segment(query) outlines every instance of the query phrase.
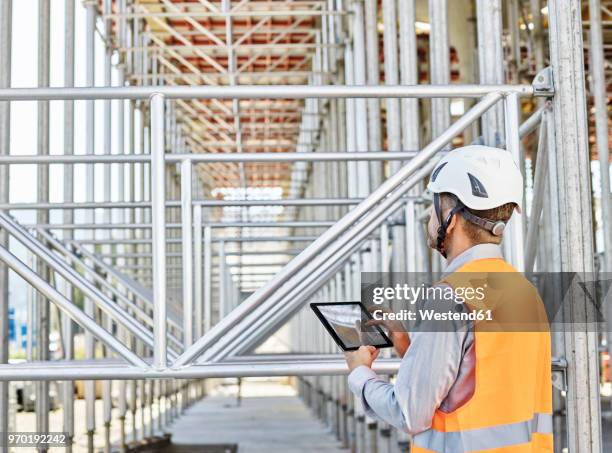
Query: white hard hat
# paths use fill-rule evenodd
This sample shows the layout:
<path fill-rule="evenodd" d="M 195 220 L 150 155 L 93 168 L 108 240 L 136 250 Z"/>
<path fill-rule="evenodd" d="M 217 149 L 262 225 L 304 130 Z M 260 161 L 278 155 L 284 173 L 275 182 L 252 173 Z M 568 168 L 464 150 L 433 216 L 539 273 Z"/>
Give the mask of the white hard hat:
<path fill-rule="evenodd" d="M 509 203 L 515 203 L 519 212 L 521 208 L 523 193 L 523 180 L 521 172 L 517 166 L 510 152 L 500 148 L 478 145 L 470 145 L 451 151 L 441 160 L 432 173 L 428 186 L 429 190 L 435 194 L 444 192 L 454 194 L 466 207 L 477 210 L 488 210 Z"/>

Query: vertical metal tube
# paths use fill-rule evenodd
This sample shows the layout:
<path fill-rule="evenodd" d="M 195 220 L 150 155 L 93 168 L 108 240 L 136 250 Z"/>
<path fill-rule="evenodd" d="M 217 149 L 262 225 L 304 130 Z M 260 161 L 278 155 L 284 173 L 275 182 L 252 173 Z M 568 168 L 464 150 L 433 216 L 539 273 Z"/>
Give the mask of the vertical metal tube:
<path fill-rule="evenodd" d="M 519 128 L 519 97 L 515 94 L 511 94 L 506 97 L 505 102 L 506 148 L 512 155 L 520 169 L 523 165 L 523 161 L 520 147 Z M 524 271 L 525 266 L 524 259 L 524 230 L 523 223 L 524 219 L 521 213 L 514 211 L 509 226 L 509 231 L 510 247 L 512 255 L 510 261 L 517 270 Z"/>
<path fill-rule="evenodd" d="M 532 18 L 533 28 L 532 32 L 533 42 L 533 50 L 536 67 L 536 72 L 544 68 L 545 61 L 544 56 L 544 34 L 542 21 L 541 4 L 541 0 L 530 0 L 530 10 Z"/>
<path fill-rule="evenodd" d="M 501 0 L 477 0 L 477 24 L 478 36 L 479 80 L 481 84 L 499 84 L 504 83 L 504 58 L 502 44 Z M 502 106 L 496 105 L 483 115 L 482 123 L 484 143 L 491 146 L 499 146 L 503 142 L 504 122 Z"/>
<path fill-rule="evenodd" d="M 86 8 L 86 23 L 85 34 L 86 62 L 85 85 L 91 87 L 95 86 L 95 32 L 96 10 L 97 6 L 95 2 L 89 1 L 84 4 Z M 85 381 L 86 427 L 88 439 L 88 452 L 93 453 L 93 438 L 95 430 L 95 381 Z M 94 155 L 95 108 L 94 101 L 85 101 L 85 152 L 89 155 Z M 95 174 L 93 165 L 86 165 L 85 197 L 87 202 L 92 202 L 96 199 L 94 195 L 95 187 Z M 85 357 L 92 360 L 95 356 L 95 340 L 92 333 L 85 331 Z M 86 298 L 84 302 L 84 310 L 87 315 L 95 319 L 94 305 L 92 299 Z M 88 210 L 87 217 L 89 222 L 95 222 L 94 210 Z M 95 236 L 95 231 L 91 233 Z"/>
<path fill-rule="evenodd" d="M 112 381 L 107 380 L 103 382 L 103 411 L 104 433 L 104 453 L 111 453 L 111 432 L 112 410 Z M 104 23 L 105 43 L 104 72 L 104 86 L 111 86 L 112 30 L 112 20 L 107 18 Z M 112 133 L 111 122 L 111 100 L 104 100 L 104 154 L 111 155 L 111 137 Z M 111 202 L 111 165 L 104 165 L 104 201 Z M 111 0 L 104 0 L 103 11 L 106 16 L 110 15 L 111 11 Z M 112 210 L 104 210 L 105 216 L 104 220 L 106 224 L 112 222 Z M 106 316 L 107 331 L 112 331 L 112 321 Z M 107 234 L 107 239 L 111 239 L 112 234 L 110 229 Z M 107 357 L 111 357 L 109 349 L 105 348 Z M 110 245 L 106 247 L 107 252 L 111 251 Z"/>
<path fill-rule="evenodd" d="M 126 416 L 128 408 L 127 394 L 128 392 L 128 383 L 125 381 L 119 381 L 118 409 L 119 423 L 119 439 L 118 444 L 120 452 L 125 452 L 127 443 L 126 434 Z M 124 118 L 125 104 L 125 100 L 118 100 L 117 104 L 116 125 L 117 129 L 116 134 L 116 154 L 125 154 Z M 120 164 L 117 169 L 117 189 L 119 201 L 125 201 L 125 194 L 124 185 L 125 181 L 124 170 L 124 165 Z M 124 16 L 117 19 L 117 40 L 120 48 L 125 48 L 125 29 L 126 25 Z M 119 59 L 117 63 L 117 86 L 124 86 L 125 70 L 125 65 L 124 61 L 125 55 L 119 52 Z M 126 11 L 126 0 L 118 0 L 117 5 L 118 13 L 123 15 Z M 118 244 L 117 248 L 117 252 L 120 256 L 126 251 L 124 245 Z M 124 210 L 119 210 L 117 220 L 122 223 L 124 222 Z M 126 264 L 124 257 L 115 260 L 115 264 L 122 265 Z M 123 339 L 128 339 L 124 329 L 120 329 L 119 332 Z"/>
<path fill-rule="evenodd" d="M 396 0 L 383 0 L 384 39 L 384 53 L 385 85 L 398 85 L 400 81 L 399 76 L 397 11 L 396 10 Z M 400 100 L 396 98 L 390 98 L 386 100 L 387 118 L 387 148 L 391 151 L 398 151 L 402 149 L 401 120 Z M 406 255 L 407 254 L 404 227 L 400 225 L 392 226 L 393 234 L 392 271 L 397 272 L 405 271 Z M 396 161 L 390 164 L 391 172 L 395 173 L 402 164 Z M 414 249 L 408 252 L 414 254 Z"/>
<path fill-rule="evenodd" d="M 203 318 L 204 316 L 204 332 L 208 332 L 212 326 L 212 230 L 210 226 L 206 226 L 204 229 L 204 293 L 203 301 L 204 309 Z"/>
<path fill-rule="evenodd" d="M 203 267 L 203 253 L 202 220 L 202 205 L 195 205 L 193 213 L 193 233 L 194 255 L 194 304 L 195 318 L 194 335 L 199 339 L 203 334 Z"/>
<path fill-rule="evenodd" d="M 9 88 L 11 84 L 11 54 L 12 32 L 12 0 L 7 0 L 0 3 L 0 88 Z M 4 263 L 0 263 L 0 364 L 8 363 L 9 355 L 8 337 L 9 333 L 8 316 L 9 311 L 8 268 Z M 10 102 L 0 102 L 0 155 L 10 155 Z M 0 387 L 0 432 L 5 433 L 9 432 L 9 382 L 1 382 Z M 0 165 L 0 203 L 9 203 L 9 182 L 10 170 L 8 165 Z M 4 230 L 0 232 L 0 246 L 8 248 L 8 236 Z M 7 446 L 1 446 L 0 451 L 4 453 L 8 451 Z M 28 324 L 28 329 L 32 328 Z"/>
<path fill-rule="evenodd" d="M 153 365 L 161 370 L 167 366 L 166 333 L 166 263 L 165 198 L 165 167 L 164 96 L 160 94 L 153 94 L 150 101 L 151 109 L 151 176 L 152 198 L 152 227 L 153 279 L 154 318 L 154 352 Z"/>
<path fill-rule="evenodd" d="M 403 0 L 398 2 L 399 6 L 400 45 L 401 83 L 405 85 L 415 85 L 419 83 L 417 48 L 417 39 L 415 23 L 416 19 L 416 0 Z M 426 258 L 426 254 L 423 250 L 424 244 L 419 240 L 416 217 L 416 205 L 413 201 L 409 201 L 406 206 L 406 228 L 405 255 L 406 259 L 405 268 L 406 272 L 415 272 L 424 268 L 423 262 Z M 402 150 L 409 150 L 420 149 L 419 125 L 420 123 L 418 99 L 401 99 L 402 126 Z M 410 190 L 408 195 L 419 195 L 421 187 L 416 187 Z M 402 267 L 396 266 L 394 261 L 394 269 L 402 270 Z"/>
<path fill-rule="evenodd" d="M 537 146 L 531 210 L 525 246 L 525 272 L 533 272 L 536 256 L 538 242 L 542 244 L 545 242 L 544 234 L 540 234 L 540 241 L 538 241 L 538 235 L 540 228 L 540 220 L 542 213 L 547 187 L 546 181 L 549 171 L 547 151 L 547 143 L 546 139 L 547 131 L 548 112 L 544 111 L 539 129 L 538 142 Z M 538 270 L 545 270 L 546 268 L 540 261 L 538 264 Z"/>
<path fill-rule="evenodd" d="M 594 266 L 590 185 L 584 183 L 590 179 L 590 171 L 584 67 L 584 51 L 582 37 L 581 1 L 575 0 L 553 0 L 548 2 L 549 16 L 550 60 L 555 82 L 555 94 L 553 99 L 554 137 L 556 160 L 557 180 L 564 182 L 557 185 L 558 197 L 557 213 L 560 235 L 557 239 L 559 243 L 561 272 L 592 272 Z M 567 406 L 568 450 L 577 453 L 602 451 L 601 417 L 598 362 L 598 333 L 589 328 L 585 331 L 571 325 L 564 333 L 565 357 L 568 362 L 567 377 Z M 563 319 L 587 319 L 585 315 L 589 302 L 583 292 L 571 291 L 565 296 L 570 298 Z M 552 138 L 549 134 L 549 144 Z"/>
<path fill-rule="evenodd" d="M 429 0 L 430 35 L 430 80 L 432 84 L 448 84 L 450 80 L 450 63 L 448 29 L 448 7 L 447 0 Z M 432 139 L 441 134 L 450 124 L 450 104 L 448 98 L 431 99 L 431 105 L 432 125 L 431 129 Z"/>
<path fill-rule="evenodd" d="M 218 308 L 219 320 L 223 319 L 226 313 L 228 292 L 227 289 L 227 267 L 225 251 L 225 245 L 224 241 L 220 241 L 218 245 L 219 251 L 219 304 Z"/>
<path fill-rule="evenodd" d="M 521 59 L 520 34 L 519 31 L 519 4 L 518 0 L 509 0 L 505 2 L 507 17 L 507 24 L 510 37 L 510 58 L 507 62 L 507 71 L 509 75 L 508 79 L 508 83 L 520 83 L 518 76 Z"/>
<path fill-rule="evenodd" d="M 353 2 L 353 65 L 354 77 L 353 81 L 355 85 L 366 85 L 366 61 L 365 40 L 364 19 L 363 0 L 357 0 Z M 366 100 L 362 98 L 358 98 L 353 100 L 355 112 L 355 121 L 356 151 L 364 152 L 368 151 L 368 129 L 367 106 Z M 357 186 L 357 196 L 367 196 L 370 192 L 369 166 L 367 162 L 359 162 L 356 164 L 359 183 Z"/>
<path fill-rule="evenodd" d="M 182 226 L 182 282 L 183 286 L 182 290 L 183 318 L 183 335 L 185 348 L 189 346 L 193 343 L 193 265 L 192 216 L 192 167 L 191 160 L 185 160 L 181 162 L 181 204 Z"/>
<path fill-rule="evenodd" d="M 50 69 L 50 0 L 39 0 L 38 23 L 38 87 L 49 87 Z M 37 359 L 42 360 L 48 360 L 49 356 L 48 340 L 49 336 L 49 302 L 42 294 L 37 294 Z M 37 382 L 36 387 L 36 430 L 46 432 L 49 427 L 49 382 Z M 49 101 L 38 101 L 38 133 L 37 146 L 39 155 L 49 155 Z M 45 164 L 39 164 L 37 168 L 38 184 L 37 202 L 45 203 L 49 201 L 49 166 Z M 39 261 L 37 265 L 39 274 L 44 276 L 45 280 L 49 281 L 51 274 L 43 262 Z M 49 219 L 49 211 L 42 209 L 37 212 L 37 223 L 47 223 Z"/>
<path fill-rule="evenodd" d="M 378 21 L 378 0 L 365 0 L 365 24 L 367 85 L 380 85 L 380 78 L 379 44 Z M 371 98 L 367 100 L 368 123 L 368 137 L 369 149 L 373 151 L 378 151 L 382 149 L 381 113 L 380 99 L 376 98 Z M 382 166 L 380 162 L 370 162 L 370 182 L 372 187 L 378 187 L 382 180 Z"/>
<path fill-rule="evenodd" d="M 395 0 L 383 0 L 384 41 L 384 58 L 385 80 L 385 85 L 399 85 L 398 42 L 396 4 Z M 387 133 L 388 149 L 391 151 L 399 151 L 402 147 L 401 139 L 400 114 L 400 104 L 399 99 L 395 98 L 386 98 L 387 116 Z M 397 171 L 401 163 L 395 160 L 391 165 L 393 173 Z"/>
<path fill-rule="evenodd" d="M 354 152 L 357 148 L 356 141 L 356 136 L 355 99 L 349 98 L 345 100 L 346 110 L 346 149 Z M 349 161 L 347 164 L 347 192 L 349 197 L 358 197 L 357 169 L 357 162 Z M 345 44 L 345 80 L 347 85 L 354 85 L 353 56 L 352 44 L 348 40 Z"/>
<path fill-rule="evenodd" d="M 450 59 L 448 29 L 448 0 L 429 0 L 430 38 L 430 83 L 435 84 L 448 84 L 450 81 Z M 431 139 L 433 140 L 449 127 L 450 123 L 450 100 L 447 98 L 431 99 Z M 436 255 L 431 259 L 432 271 L 436 272 L 440 270 L 442 266 L 442 260 L 440 256 Z"/>
<path fill-rule="evenodd" d="M 74 87 L 74 0 L 66 0 L 64 11 L 65 28 L 64 33 L 64 87 Z M 62 385 L 63 426 L 63 430 L 68 434 L 68 445 L 66 449 L 67 453 L 71 453 L 74 434 L 74 381 L 65 381 Z M 74 101 L 64 101 L 64 154 L 69 155 L 74 154 Z M 71 319 L 63 313 L 61 317 L 63 338 L 64 359 L 69 360 L 74 359 L 74 325 Z M 64 203 L 72 203 L 74 196 L 74 165 L 64 164 Z M 64 223 L 74 223 L 74 210 L 66 209 L 62 212 Z M 67 299 L 72 300 L 72 286 L 66 282 L 63 293 Z M 63 237 L 68 240 L 72 238 L 74 232 L 66 230 Z"/>

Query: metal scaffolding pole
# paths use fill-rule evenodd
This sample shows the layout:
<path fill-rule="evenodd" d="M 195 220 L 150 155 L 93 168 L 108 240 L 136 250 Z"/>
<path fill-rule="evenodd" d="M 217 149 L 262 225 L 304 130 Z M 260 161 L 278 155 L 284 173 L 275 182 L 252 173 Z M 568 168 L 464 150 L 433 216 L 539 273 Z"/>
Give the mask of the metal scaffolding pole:
<path fill-rule="evenodd" d="M 404 0 L 399 2 L 400 49 L 401 81 L 402 85 L 413 85 L 418 84 L 419 80 L 417 46 L 417 39 L 415 23 L 416 19 L 416 0 Z M 409 200 L 406 206 L 406 239 L 405 243 L 406 251 L 406 262 L 405 267 L 394 265 L 394 269 L 404 269 L 409 272 L 420 271 L 425 267 L 424 263 L 427 258 L 426 251 L 423 251 L 424 245 L 418 232 L 418 226 L 415 220 L 417 216 L 417 204 Z M 410 149 L 420 149 L 420 126 L 419 103 L 417 99 L 401 99 L 402 113 L 402 149 L 406 151 Z M 416 187 L 409 192 L 410 196 L 420 195 L 421 187 Z"/>
<path fill-rule="evenodd" d="M 0 3 L 0 88 L 9 88 L 11 84 L 11 54 L 12 32 L 12 0 Z M 9 307 L 9 278 L 8 267 L 0 263 L 0 364 L 8 363 L 9 355 L 9 323 L 8 319 Z M 10 155 L 10 102 L 0 102 L 0 155 Z M 6 433 L 10 431 L 9 426 L 9 382 L 0 385 L 0 433 Z M 9 181 L 10 173 L 8 165 L 0 165 L 0 203 L 9 203 Z M 8 249 L 8 236 L 5 231 L 0 231 L 0 246 Z M 0 449 L 2 453 L 8 452 L 8 447 L 3 445 Z"/>
<path fill-rule="evenodd" d="M 64 43 L 65 47 L 64 54 L 64 87 L 73 87 L 75 74 L 74 64 L 75 60 L 75 2 L 71 0 L 66 0 L 64 13 L 65 21 Z M 64 381 L 62 385 L 63 417 L 63 430 L 68 434 L 68 445 L 66 449 L 67 453 L 72 453 L 74 434 L 74 381 Z M 74 101 L 64 101 L 64 156 L 74 155 Z M 64 359 L 71 361 L 74 357 L 74 323 L 68 315 L 61 315 L 61 325 L 63 340 Z M 63 204 L 72 203 L 74 195 L 74 166 L 70 164 L 65 164 L 64 171 Z M 62 213 L 63 223 L 74 223 L 74 211 L 65 209 Z M 73 293 L 73 286 L 67 281 L 64 287 L 63 295 L 68 299 L 72 299 Z M 72 239 L 74 233 L 70 230 L 65 230 L 62 237 L 66 240 Z"/>
<path fill-rule="evenodd" d="M 22 88 L 0 89 L 0 101 L 20 101 L 81 100 L 103 100 L 107 99 L 146 100 L 157 94 L 169 99 L 263 99 L 352 98 L 357 99 L 398 97 L 399 98 L 428 98 L 446 101 L 451 97 L 464 98 L 480 98 L 491 92 L 516 93 L 522 96 L 533 96 L 533 85 L 457 84 L 434 83 L 429 85 L 371 86 L 356 85 L 356 81 L 350 85 L 298 85 L 276 86 L 265 85 L 223 86 L 159 86 L 58 88 L 54 87 L 40 88 Z M 179 156 L 168 156 L 168 159 L 183 159 Z"/>
<path fill-rule="evenodd" d="M 112 381 L 105 380 L 102 384 L 104 434 L 104 453 L 111 453 L 111 433 L 112 411 Z M 112 58 L 112 20 L 108 19 L 104 21 L 104 37 L 105 43 L 104 66 L 104 86 L 111 86 L 112 72 L 111 62 Z M 112 129 L 111 116 L 111 101 L 107 99 L 104 103 L 104 144 L 105 154 L 110 155 L 112 146 L 111 143 Z M 111 165 L 104 165 L 104 201 L 111 202 Z M 111 0 L 104 0 L 103 9 L 103 14 L 110 14 L 111 10 Z M 112 331 L 112 320 L 108 317 L 102 317 L 101 320 L 105 325 L 107 329 Z M 112 221 L 112 212 L 109 210 L 104 212 L 104 222 L 109 223 Z M 110 351 L 105 347 L 105 355 L 110 357 Z M 106 233 L 106 238 L 110 239 L 111 235 L 110 231 Z M 108 245 L 104 247 L 109 253 L 111 249 Z"/>
<path fill-rule="evenodd" d="M 202 207 L 196 204 L 193 209 L 193 243 L 194 261 L 193 265 L 194 269 L 194 332 L 195 338 L 200 338 L 203 334 L 203 293 L 204 289 L 203 284 L 203 236 L 202 213 Z"/>
<path fill-rule="evenodd" d="M 430 38 L 430 84 L 448 84 L 450 80 L 450 63 L 448 29 L 448 7 L 447 0 L 429 0 Z M 450 123 L 450 100 L 446 98 L 436 98 L 431 100 L 431 138 L 436 137 L 446 129 Z"/>
<path fill-rule="evenodd" d="M 164 205 L 166 187 L 164 157 L 165 151 L 164 106 L 165 100 L 162 94 L 154 94 L 151 98 L 151 176 L 152 198 L 152 218 L 153 228 L 152 233 L 153 261 L 154 336 L 154 368 L 163 369 L 167 367 L 166 347 L 166 249 L 165 212 Z"/>
<path fill-rule="evenodd" d="M 505 126 L 506 148 L 512 155 L 515 161 L 521 169 L 523 161 L 520 142 L 519 99 L 513 95 L 508 95 L 505 100 Z M 516 269 L 522 272 L 524 271 L 524 228 L 523 226 L 524 218 L 522 214 L 518 212 L 514 212 L 508 226 L 509 226 L 508 236 L 511 241 L 508 248 L 512 253 L 506 257 Z"/>
<path fill-rule="evenodd" d="M 85 43 L 86 53 L 85 84 L 90 87 L 95 86 L 95 42 L 97 2 L 89 0 L 83 3 L 86 9 Z M 95 382 L 87 382 L 85 386 L 86 420 L 86 427 L 88 439 L 88 452 L 93 453 L 94 447 L 93 441 L 95 430 Z M 92 156 L 95 152 L 95 105 L 93 99 L 85 102 L 85 153 Z M 95 174 L 93 165 L 87 165 L 86 170 L 85 195 L 86 201 L 93 202 L 95 198 Z M 95 340 L 91 332 L 87 331 L 85 335 L 85 358 L 94 358 L 96 345 Z M 86 297 L 84 303 L 85 313 L 95 320 L 94 302 Z M 86 217 L 88 222 L 95 223 L 95 217 L 93 212 L 87 212 Z M 91 231 L 91 237 L 95 239 L 95 231 Z"/>
<path fill-rule="evenodd" d="M 365 16 L 366 61 L 367 80 L 367 84 L 375 86 L 380 84 L 380 66 L 379 45 L 378 22 L 378 0 L 365 0 L 364 6 Z M 367 102 L 368 124 L 368 147 L 369 151 L 382 149 L 381 112 L 381 107 L 380 100 L 371 98 Z M 371 162 L 369 166 L 371 187 L 375 188 L 379 186 L 382 180 L 382 167 L 380 163 L 376 162 Z M 390 147 L 391 150 L 399 150 L 399 147 Z M 393 84 L 397 85 L 397 81 Z"/>
<path fill-rule="evenodd" d="M 49 87 L 50 69 L 50 0 L 38 0 L 38 87 Z M 49 338 L 49 302 L 43 295 L 38 294 L 36 299 L 37 305 L 36 323 L 38 328 L 36 341 L 37 345 L 37 360 L 49 360 L 48 344 Z M 45 432 L 49 430 L 49 382 L 39 382 L 36 387 L 36 431 Z M 38 104 L 38 113 L 37 117 L 38 125 L 37 150 L 39 155 L 49 155 L 49 102 L 41 101 Z M 37 165 L 37 172 L 38 179 L 37 196 L 37 202 L 49 202 L 49 165 Z M 37 264 L 38 273 L 49 282 L 51 276 L 49 271 L 40 259 Z M 37 213 L 37 222 L 46 224 L 49 220 L 49 212 L 40 209 Z"/>
<path fill-rule="evenodd" d="M 367 80 L 366 75 L 366 51 L 363 0 L 353 0 L 352 5 L 353 16 L 352 19 L 353 49 L 352 56 L 353 83 L 358 86 L 366 85 Z M 366 99 L 362 98 L 356 98 L 353 102 L 354 106 L 355 122 L 355 149 L 360 152 L 367 152 L 369 147 L 368 136 L 368 111 Z M 356 196 L 367 196 L 370 192 L 370 178 L 369 165 L 364 162 L 357 162 L 356 167 L 358 182 Z"/>
<path fill-rule="evenodd" d="M 558 239 L 560 254 L 561 271 L 572 272 L 593 272 L 593 244 L 590 184 L 584 184 L 590 177 L 587 118 L 585 91 L 581 7 L 581 2 L 577 0 L 552 0 L 548 3 L 550 46 L 550 57 L 555 87 L 555 95 L 553 99 L 554 137 L 548 136 L 549 143 L 554 139 L 557 158 L 555 167 L 557 180 L 564 183 L 557 185 L 558 203 L 557 209 L 560 235 Z M 565 358 L 568 364 L 567 373 L 567 412 L 568 450 L 576 453 L 602 451 L 598 358 L 598 336 L 593 323 L 583 331 L 573 325 L 569 325 L 563 335 L 565 346 Z M 586 319 L 586 310 L 590 303 L 584 293 L 569 291 L 570 303 L 565 305 L 571 313 L 564 313 L 565 320 Z"/>
<path fill-rule="evenodd" d="M 181 231 L 182 235 L 182 254 L 183 278 L 182 282 L 183 288 L 182 298 L 183 312 L 183 341 L 185 348 L 191 345 L 193 340 L 193 270 L 192 209 L 192 170 L 191 161 L 186 160 L 181 163 L 181 209 L 182 227 Z"/>
<path fill-rule="evenodd" d="M 396 0 L 384 0 L 382 5 L 383 9 L 384 37 L 384 56 L 385 84 L 392 85 L 399 85 L 399 71 L 398 22 L 396 7 Z M 386 101 L 387 146 L 389 150 L 403 149 L 402 142 L 400 99 L 389 97 Z M 414 254 L 414 249 L 410 250 L 406 249 L 405 227 L 396 224 L 392 228 L 393 241 L 392 268 L 394 272 L 406 272 L 406 254 Z M 401 166 L 401 162 L 392 162 L 390 166 L 392 174 L 397 172 Z"/>
<path fill-rule="evenodd" d="M 504 80 L 504 59 L 502 44 L 502 21 L 501 0 L 477 0 L 477 9 L 478 55 L 479 81 L 483 84 L 502 84 Z M 483 116 L 482 124 L 484 144 L 491 146 L 500 146 L 504 139 L 504 125 L 503 106 L 499 105 Z M 518 24 L 509 24 L 511 28 Z"/>
<path fill-rule="evenodd" d="M 297 152 L 249 153 L 172 154 L 166 156 L 166 163 L 179 163 L 184 160 L 190 160 L 194 163 L 241 162 L 303 162 L 352 161 L 404 161 L 415 155 L 417 151 L 411 150 L 401 152 L 372 151 L 367 153 L 355 152 L 328 152 L 306 153 Z M 31 164 L 46 163 L 50 164 L 79 163 L 93 164 L 98 163 L 149 163 L 151 159 L 148 155 L 126 155 L 119 156 L 115 155 L 111 156 L 100 155 L 88 156 L 79 155 L 67 156 L 58 155 L 44 156 L 31 156 L 23 155 L 5 156 L 0 159 L 0 163 L 7 164 Z M 172 205 L 172 201 L 168 205 Z"/>
<path fill-rule="evenodd" d="M 204 227 L 204 270 L 203 289 L 204 293 L 203 298 L 203 311 L 204 333 L 206 333 L 212 328 L 212 241 L 212 230 L 210 226 Z"/>
<path fill-rule="evenodd" d="M 119 399 L 118 406 L 120 431 L 119 442 L 119 448 L 122 453 L 126 451 L 126 428 L 125 424 L 127 411 L 128 407 L 127 394 L 128 387 L 125 381 L 119 381 Z M 116 153 L 123 157 L 127 157 L 125 142 L 125 101 L 120 99 L 117 103 L 116 125 L 117 129 L 116 136 Z M 126 201 L 125 196 L 125 170 L 124 165 L 118 165 L 117 172 L 117 183 L 118 201 L 122 202 Z M 127 48 L 126 33 L 127 26 L 125 18 L 120 18 L 116 21 L 117 35 L 117 41 L 120 48 Z M 125 83 L 125 71 L 126 67 L 124 54 L 119 52 L 117 66 L 117 85 L 122 88 Z M 117 3 L 118 12 L 121 14 L 126 12 L 126 0 L 118 0 Z M 117 246 L 117 254 L 125 254 L 127 250 L 122 243 Z M 119 335 L 124 341 L 128 341 L 128 335 L 124 329 L 119 329 Z M 124 222 L 125 211 L 119 209 L 118 216 L 118 222 Z M 118 258 L 113 264 L 118 265 L 127 263 L 125 258 Z"/>
<path fill-rule="evenodd" d="M 429 75 L 431 84 L 447 84 L 450 80 L 450 56 L 448 30 L 448 0 L 429 0 L 429 18 L 430 22 L 429 45 Z M 440 135 L 450 124 L 450 100 L 445 98 L 435 99 L 431 99 L 431 118 L 430 137 L 432 139 Z M 438 255 L 433 255 L 431 262 L 431 270 L 434 272 L 440 271 L 442 266 L 442 258 Z"/>

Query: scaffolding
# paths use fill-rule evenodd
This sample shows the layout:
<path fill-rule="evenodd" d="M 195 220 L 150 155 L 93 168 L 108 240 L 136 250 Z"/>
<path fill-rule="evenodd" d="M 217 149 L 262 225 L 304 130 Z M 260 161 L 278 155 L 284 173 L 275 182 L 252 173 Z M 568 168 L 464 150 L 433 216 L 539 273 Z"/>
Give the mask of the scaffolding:
<path fill-rule="evenodd" d="M 50 87 L 50 22 L 59 2 L 38 0 L 38 87 L 16 88 L 11 83 L 12 0 L 0 1 L 0 318 L 0 432 L 10 432 L 10 381 L 36 381 L 36 431 L 49 431 L 49 382 L 60 381 L 64 431 L 74 436 L 74 381 L 85 380 L 88 451 L 94 451 L 94 433 L 103 426 L 106 452 L 111 452 L 112 389 L 117 387 L 122 452 L 131 440 L 151 439 L 188 405 L 204 396 L 207 378 L 296 375 L 300 395 L 353 452 L 398 451 L 408 439 L 366 417 L 347 389 L 345 362 L 304 307 L 311 301 L 359 300 L 361 271 L 436 272 L 443 263 L 426 249 L 422 224 L 430 203 L 422 185 L 441 156 L 454 146 L 477 141 L 506 148 L 533 180 L 530 210 L 512 219 L 504 246 L 505 257 L 520 271 L 612 272 L 612 238 L 609 170 L 610 2 L 567 0 L 458 0 L 328 0 L 262 1 L 90 0 L 65 0 L 64 86 Z M 602 451 L 599 349 L 607 333 L 569 331 L 554 335 L 555 448 L 578 452 Z M 9 363 L 9 270 L 30 284 L 26 363 Z M 11 105 L 26 100 L 37 102 L 37 155 L 11 153 Z M 23 165 L 36 165 L 36 203 L 13 202 L 9 187 L 10 169 Z M 75 86 L 75 15 L 85 7 L 85 86 Z M 596 154 L 600 167 L 601 245 L 594 237 L 591 161 Z M 50 149 L 50 104 L 59 100 L 63 107 L 63 150 Z M 290 330 L 288 354 L 256 354 L 257 348 L 287 324 Z M 62 201 L 51 201 L 50 167 L 62 165 Z M 83 104 L 84 150 L 75 145 L 75 105 Z M 49 357 L 49 334 L 54 324 L 61 333 L 61 358 Z M 388 357 L 375 361 L 375 371 L 393 376 L 400 360 Z M 96 84 L 96 39 L 104 42 L 103 83 Z M 570 318 L 587 309 L 586 295 L 573 294 Z M 96 381 L 102 381 L 103 424 L 95 417 Z M 75 357 L 75 334 L 84 335 L 84 359 Z M 76 171 L 85 171 L 83 198 L 76 195 Z M 142 417 L 142 431 L 125 432 L 127 416 L 135 427 L 138 414 Z M 36 215 L 21 221 L 24 212 Z"/>

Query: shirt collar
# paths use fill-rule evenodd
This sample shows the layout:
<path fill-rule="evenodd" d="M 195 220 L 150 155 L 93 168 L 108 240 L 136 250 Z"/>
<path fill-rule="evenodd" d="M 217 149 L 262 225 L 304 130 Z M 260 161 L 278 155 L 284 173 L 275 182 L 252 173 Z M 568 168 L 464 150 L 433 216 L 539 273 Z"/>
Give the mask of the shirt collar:
<path fill-rule="evenodd" d="M 467 249 L 453 259 L 446 267 L 444 271 L 444 275 L 450 274 L 456 271 L 461 267 L 471 261 L 490 258 L 503 258 L 501 247 L 497 244 L 485 243 L 483 244 L 478 244 Z"/>

